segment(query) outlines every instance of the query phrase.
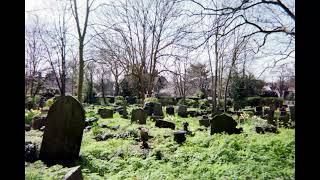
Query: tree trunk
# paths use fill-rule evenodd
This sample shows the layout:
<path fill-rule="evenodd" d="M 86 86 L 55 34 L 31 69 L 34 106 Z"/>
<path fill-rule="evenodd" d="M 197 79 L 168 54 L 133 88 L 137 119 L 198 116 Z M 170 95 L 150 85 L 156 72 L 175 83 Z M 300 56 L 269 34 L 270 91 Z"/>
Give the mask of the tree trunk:
<path fill-rule="evenodd" d="M 82 95 L 83 82 L 84 74 L 84 67 L 83 50 L 83 41 L 81 38 L 79 46 L 79 71 L 78 88 L 78 92 L 77 90 L 78 96 L 78 101 L 82 103 L 83 100 Z"/>
<path fill-rule="evenodd" d="M 216 112 L 216 108 L 217 104 L 216 100 L 217 90 L 217 86 L 218 70 L 218 48 L 217 50 L 218 44 L 217 46 L 218 40 L 217 41 L 218 35 L 218 31 L 217 29 L 216 35 L 215 50 L 215 55 L 216 59 L 215 57 L 216 62 L 215 73 L 214 82 L 215 80 L 214 85 L 213 101 L 213 105 L 212 109 L 213 113 Z"/>
<path fill-rule="evenodd" d="M 107 103 L 105 95 L 104 80 L 103 76 L 101 79 L 101 88 L 103 101 L 106 106 Z"/>

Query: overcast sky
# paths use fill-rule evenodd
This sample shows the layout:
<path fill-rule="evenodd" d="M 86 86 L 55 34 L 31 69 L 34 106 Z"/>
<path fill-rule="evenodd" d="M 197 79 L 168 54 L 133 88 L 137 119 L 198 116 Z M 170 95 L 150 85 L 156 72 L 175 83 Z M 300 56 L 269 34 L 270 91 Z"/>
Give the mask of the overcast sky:
<path fill-rule="evenodd" d="M 35 13 L 39 15 L 39 16 L 43 16 L 48 15 L 47 12 L 48 10 L 56 0 L 25 0 L 25 19 L 26 23 L 28 23 L 30 18 L 28 17 L 31 15 Z M 273 59 L 270 59 L 270 57 L 266 57 L 261 54 L 258 54 L 250 64 L 248 64 L 248 69 L 257 76 L 264 70 L 264 68 L 271 64 L 271 63 Z M 277 73 L 267 70 L 259 77 L 267 81 L 276 81 L 277 79 Z M 293 67 L 294 58 L 289 58 L 285 61 L 280 62 L 282 63 L 286 63 L 291 62 L 289 66 Z M 268 43 L 266 48 L 271 48 L 276 47 L 276 44 L 270 43 Z M 208 56 L 204 53 L 202 57 L 206 57 Z M 291 57 L 295 57 L 294 52 Z M 264 58 L 259 58 L 259 57 L 263 57 Z M 78 3 L 81 4 L 83 3 Z"/>

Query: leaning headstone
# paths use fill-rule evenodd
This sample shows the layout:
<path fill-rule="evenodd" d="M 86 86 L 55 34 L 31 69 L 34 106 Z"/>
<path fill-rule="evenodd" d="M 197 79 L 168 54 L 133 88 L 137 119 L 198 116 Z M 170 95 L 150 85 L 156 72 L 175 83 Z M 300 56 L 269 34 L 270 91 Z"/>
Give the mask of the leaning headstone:
<path fill-rule="evenodd" d="M 185 105 L 179 105 L 178 108 L 178 116 L 183 117 L 188 117 L 187 110 L 187 106 Z"/>
<path fill-rule="evenodd" d="M 199 120 L 199 125 L 202 126 L 209 127 L 210 125 L 210 119 L 209 121 L 208 116 L 205 115 L 201 117 L 203 118 Z"/>
<path fill-rule="evenodd" d="M 46 117 L 44 116 L 37 116 L 33 118 L 32 123 L 32 129 L 37 130 L 38 130 L 43 126 L 45 125 Z"/>
<path fill-rule="evenodd" d="M 100 109 L 99 108 L 98 113 L 101 117 L 102 118 L 113 118 L 113 110 L 109 109 Z"/>
<path fill-rule="evenodd" d="M 178 130 L 180 131 L 176 131 L 172 134 L 174 134 L 174 141 L 175 141 L 180 144 L 184 142 L 186 140 L 185 133 L 186 135 L 187 131 Z"/>
<path fill-rule="evenodd" d="M 290 111 L 291 121 L 295 122 L 295 106 L 290 106 L 289 109 Z"/>
<path fill-rule="evenodd" d="M 66 97 L 61 97 L 51 106 L 47 116 L 44 133 L 41 146 L 40 153 L 40 159 L 44 162 L 49 165 L 58 164 L 66 164 L 73 163 L 79 156 L 80 149 L 85 122 L 85 112 L 81 104 L 77 100 L 70 96 L 64 96 Z"/>
<path fill-rule="evenodd" d="M 153 111 L 153 115 L 158 116 L 163 116 L 162 106 L 161 103 L 154 103 Z"/>
<path fill-rule="evenodd" d="M 174 107 L 172 106 L 167 106 L 166 109 L 166 113 L 169 115 L 174 115 Z"/>
<path fill-rule="evenodd" d="M 146 124 L 147 114 L 143 109 L 137 108 L 139 109 L 133 109 L 131 113 L 131 123 L 136 122 L 138 122 L 140 124 Z"/>
<path fill-rule="evenodd" d="M 161 128 L 170 128 L 174 130 L 175 128 L 175 124 L 171 122 L 163 120 L 156 120 L 155 126 Z"/>
<path fill-rule="evenodd" d="M 63 180 L 83 180 L 83 178 L 80 166 L 77 166 L 73 168 L 64 176 Z"/>
<path fill-rule="evenodd" d="M 236 134 L 241 133 L 241 129 L 236 128 L 237 124 L 237 123 L 232 117 L 227 115 L 223 113 L 224 114 L 214 116 L 212 120 L 210 121 L 211 123 L 211 135 L 213 135 L 215 133 L 220 133 L 225 132 L 229 134 Z"/>

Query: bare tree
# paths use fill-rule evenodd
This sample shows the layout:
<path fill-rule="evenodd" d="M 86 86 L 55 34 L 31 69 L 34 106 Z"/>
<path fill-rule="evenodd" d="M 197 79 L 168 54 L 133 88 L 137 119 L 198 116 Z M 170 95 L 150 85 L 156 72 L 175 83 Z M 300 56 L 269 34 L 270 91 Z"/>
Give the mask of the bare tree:
<path fill-rule="evenodd" d="M 92 3 L 93 5 L 94 0 L 92 0 L 90 3 L 90 0 L 86 0 L 84 23 L 82 29 L 80 23 L 80 18 L 78 10 L 77 0 L 70 0 L 72 12 L 76 22 L 77 31 L 78 35 L 79 47 L 79 70 L 78 89 L 77 93 L 78 97 L 78 99 L 81 103 L 82 101 L 82 94 L 84 75 L 84 54 L 85 38 L 87 30 L 88 24 L 89 15 L 91 11 Z"/>

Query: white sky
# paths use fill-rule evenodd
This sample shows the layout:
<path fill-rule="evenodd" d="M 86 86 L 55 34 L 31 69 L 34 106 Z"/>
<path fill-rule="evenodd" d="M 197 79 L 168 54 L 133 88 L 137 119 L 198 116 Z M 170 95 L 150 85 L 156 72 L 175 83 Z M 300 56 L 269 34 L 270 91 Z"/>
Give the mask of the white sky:
<path fill-rule="evenodd" d="M 56 0 L 25 0 L 25 22 L 28 23 L 29 19 L 27 17 L 33 13 L 41 14 L 41 12 L 45 12 L 45 10 L 47 10 L 51 3 L 55 3 Z M 258 76 L 267 65 L 271 64 L 272 60 L 270 57 L 264 57 L 262 58 L 255 58 L 253 62 L 250 64 L 248 64 L 247 69 L 248 69 L 257 76 Z M 277 74 L 271 71 L 267 71 L 259 78 L 261 78 L 267 81 L 276 81 L 277 79 Z M 294 58 L 290 58 L 285 61 L 280 62 L 282 63 L 291 62 L 295 62 Z M 272 46 L 275 45 L 271 43 L 267 46 Z M 207 54 L 204 54 L 203 57 L 207 57 Z M 293 52 L 292 56 L 295 57 Z M 292 65 L 294 63 L 291 63 L 291 67 Z M 78 3 L 81 4 L 83 3 Z"/>

